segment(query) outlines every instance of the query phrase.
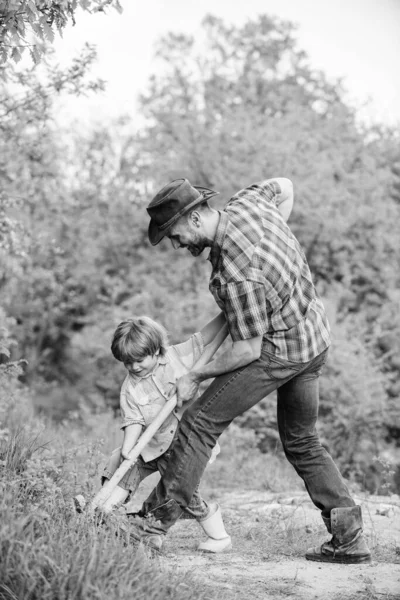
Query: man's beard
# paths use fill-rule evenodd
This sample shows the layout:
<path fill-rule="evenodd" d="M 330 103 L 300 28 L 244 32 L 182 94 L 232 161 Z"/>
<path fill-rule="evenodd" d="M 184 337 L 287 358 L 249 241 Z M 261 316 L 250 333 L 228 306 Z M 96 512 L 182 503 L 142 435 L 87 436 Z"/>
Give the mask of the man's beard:
<path fill-rule="evenodd" d="M 188 244 L 187 248 L 192 255 L 192 256 L 196 257 L 200 255 L 204 250 L 207 246 L 207 240 L 202 237 L 203 236 L 197 235 L 192 243 Z"/>
<path fill-rule="evenodd" d="M 206 247 L 204 243 L 200 243 L 198 244 L 192 244 L 188 245 L 188 249 L 192 256 L 196 257 L 200 255 Z"/>

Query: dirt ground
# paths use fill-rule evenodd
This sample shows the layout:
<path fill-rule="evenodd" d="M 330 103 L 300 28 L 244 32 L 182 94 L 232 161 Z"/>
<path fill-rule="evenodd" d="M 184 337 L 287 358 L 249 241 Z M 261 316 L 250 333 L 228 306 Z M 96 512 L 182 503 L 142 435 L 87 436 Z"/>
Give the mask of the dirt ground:
<path fill-rule="evenodd" d="M 180 520 L 167 537 L 164 550 L 159 558 L 161 568 L 189 574 L 202 582 L 211 599 L 226 600 L 266 600 L 290 597 L 295 599 L 354 600 L 400 599 L 400 496 L 356 498 L 356 502 L 362 505 L 366 532 L 369 545 L 373 552 L 373 562 L 366 565 L 330 565 L 306 561 L 303 555 L 305 550 L 327 539 L 327 535 L 320 521 L 319 511 L 312 506 L 307 493 L 281 494 L 248 490 L 244 492 L 214 493 L 221 505 L 226 528 L 232 537 L 233 547 L 230 551 L 217 555 L 199 553 L 196 549 L 197 545 L 205 536 L 196 522 Z"/>

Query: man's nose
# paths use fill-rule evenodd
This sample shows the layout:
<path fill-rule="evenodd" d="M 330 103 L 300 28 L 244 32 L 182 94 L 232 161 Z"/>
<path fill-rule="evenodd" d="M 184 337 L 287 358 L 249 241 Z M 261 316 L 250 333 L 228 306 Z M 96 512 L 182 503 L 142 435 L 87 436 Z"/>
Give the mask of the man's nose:
<path fill-rule="evenodd" d="M 178 249 L 179 247 L 179 242 L 177 240 L 171 239 L 171 243 L 174 249 Z"/>

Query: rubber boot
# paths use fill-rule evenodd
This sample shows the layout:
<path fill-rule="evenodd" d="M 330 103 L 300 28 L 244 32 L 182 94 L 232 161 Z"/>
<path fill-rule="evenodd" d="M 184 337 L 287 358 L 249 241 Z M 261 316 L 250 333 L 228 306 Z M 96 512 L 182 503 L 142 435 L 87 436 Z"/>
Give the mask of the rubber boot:
<path fill-rule="evenodd" d="M 78 513 L 83 513 L 87 505 L 87 502 L 83 495 L 78 495 L 73 498 L 73 502 L 75 510 Z"/>
<path fill-rule="evenodd" d="M 226 532 L 223 521 L 220 507 L 218 504 L 210 505 L 210 515 L 203 520 L 198 522 L 208 537 L 206 541 L 200 543 L 198 547 L 199 551 L 214 553 L 222 552 L 231 548 L 232 547 L 231 538 Z"/>
<path fill-rule="evenodd" d="M 353 564 L 366 563 L 371 561 L 371 555 L 363 535 L 363 527 L 361 509 L 359 506 L 332 509 L 330 517 L 330 524 L 324 519 L 325 524 L 332 535 L 331 540 L 322 544 L 320 547 L 309 549 L 306 554 L 306 559 L 313 561 L 346 564 Z"/>

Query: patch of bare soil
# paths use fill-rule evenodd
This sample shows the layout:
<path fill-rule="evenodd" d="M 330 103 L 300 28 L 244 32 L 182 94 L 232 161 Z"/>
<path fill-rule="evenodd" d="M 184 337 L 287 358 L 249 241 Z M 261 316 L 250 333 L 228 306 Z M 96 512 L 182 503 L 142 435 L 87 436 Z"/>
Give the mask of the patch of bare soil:
<path fill-rule="evenodd" d="M 287 597 L 298 599 L 351 600 L 400 599 L 400 500 L 398 496 L 384 497 L 356 498 L 357 503 L 362 505 L 366 535 L 373 554 L 373 563 L 364 565 L 333 565 L 306 561 L 303 552 L 328 538 L 317 509 L 313 506 L 307 494 L 298 492 L 293 495 L 247 491 L 218 494 L 227 531 L 232 535 L 233 547 L 230 551 L 217 555 L 199 553 L 196 549 L 198 544 L 205 536 L 197 522 L 182 520 L 169 532 L 160 561 L 161 567 L 183 573 L 188 572 L 202 582 L 211 599 L 254 600 L 266 600 Z"/>

